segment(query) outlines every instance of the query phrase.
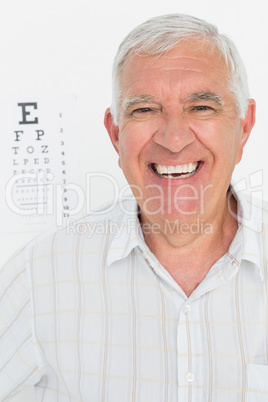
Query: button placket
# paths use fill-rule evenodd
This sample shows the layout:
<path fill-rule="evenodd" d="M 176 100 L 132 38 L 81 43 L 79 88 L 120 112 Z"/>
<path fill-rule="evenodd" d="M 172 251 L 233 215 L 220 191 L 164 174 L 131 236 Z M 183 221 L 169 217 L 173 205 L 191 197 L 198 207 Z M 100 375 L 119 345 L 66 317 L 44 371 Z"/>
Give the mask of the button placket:
<path fill-rule="evenodd" d="M 181 319 L 184 325 L 180 329 L 180 334 L 178 337 L 178 342 L 180 342 L 180 347 L 181 351 L 184 355 L 183 359 L 178 363 L 178 367 L 180 367 L 179 372 L 179 377 L 178 379 L 179 383 L 186 384 L 191 388 L 195 380 L 195 375 L 192 369 L 193 365 L 192 348 L 192 341 L 191 337 L 190 324 L 192 311 L 192 307 L 189 303 L 182 306 L 181 313 Z M 189 397 L 188 393 L 190 388 L 186 387 L 179 387 L 178 394 L 179 398 L 183 400 Z"/>

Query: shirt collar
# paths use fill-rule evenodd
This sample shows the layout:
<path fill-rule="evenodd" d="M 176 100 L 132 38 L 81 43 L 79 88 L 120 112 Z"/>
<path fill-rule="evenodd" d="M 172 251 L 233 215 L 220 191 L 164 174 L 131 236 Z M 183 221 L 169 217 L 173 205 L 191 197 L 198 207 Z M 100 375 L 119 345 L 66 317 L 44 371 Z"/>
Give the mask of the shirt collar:
<path fill-rule="evenodd" d="M 255 264 L 258 269 L 261 279 L 263 279 L 263 267 L 260 258 L 262 254 L 262 213 L 263 209 L 261 200 L 251 198 L 251 197 L 236 190 L 234 185 L 230 184 L 230 190 L 236 199 L 238 204 L 237 213 L 237 217 L 239 226 L 238 233 L 241 229 L 241 241 L 239 240 L 240 236 L 235 237 L 229 249 L 229 256 L 237 261 L 246 260 Z M 116 261 L 127 257 L 134 248 L 139 246 L 143 252 L 149 255 L 150 251 L 144 240 L 143 235 L 138 216 L 138 206 L 134 196 L 125 201 L 120 201 L 117 206 L 117 210 L 112 221 L 113 226 L 109 228 L 112 238 L 107 257 L 107 262 L 108 266 Z M 110 229 L 114 226 L 114 230 Z"/>
<path fill-rule="evenodd" d="M 110 225 L 110 233 L 112 234 L 112 238 L 109 249 L 107 257 L 107 262 L 108 266 L 114 262 L 118 260 L 122 259 L 128 256 L 132 250 L 135 246 L 140 246 L 142 250 L 148 249 L 145 242 L 139 220 L 138 215 L 138 206 L 134 196 L 125 201 L 120 201 L 117 205 L 117 209 L 115 215 L 116 217 L 112 223 L 113 223 L 115 227 L 112 231 Z"/>
<path fill-rule="evenodd" d="M 257 267 L 261 280 L 263 280 L 264 274 L 262 261 L 263 249 L 263 210 L 263 200 L 255 198 L 247 194 L 237 191 L 233 185 L 230 189 L 236 199 L 238 207 L 237 210 L 237 217 L 240 231 L 241 228 L 241 260 L 245 260 L 253 263 Z"/>

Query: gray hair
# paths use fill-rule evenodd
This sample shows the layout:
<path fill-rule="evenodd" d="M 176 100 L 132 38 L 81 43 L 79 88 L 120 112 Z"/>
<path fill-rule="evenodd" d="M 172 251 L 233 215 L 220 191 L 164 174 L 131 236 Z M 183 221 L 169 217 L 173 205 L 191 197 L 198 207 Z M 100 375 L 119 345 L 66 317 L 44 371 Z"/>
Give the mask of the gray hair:
<path fill-rule="evenodd" d="M 118 121 L 119 110 L 121 99 L 121 88 L 120 77 L 123 66 L 127 58 L 130 54 L 147 55 L 160 55 L 172 49 L 185 39 L 195 38 L 202 40 L 208 40 L 212 47 L 217 49 L 223 57 L 230 72 L 229 81 L 229 88 L 234 97 L 238 116 L 244 118 L 248 106 L 248 102 L 250 98 L 245 67 L 234 43 L 225 34 L 219 34 L 218 28 L 214 25 L 203 20 L 190 16 L 182 14 L 170 14 L 153 18 L 145 22 L 138 26 L 128 34 L 121 44 L 115 57 L 113 67 L 113 87 L 111 111 L 116 125 Z"/>

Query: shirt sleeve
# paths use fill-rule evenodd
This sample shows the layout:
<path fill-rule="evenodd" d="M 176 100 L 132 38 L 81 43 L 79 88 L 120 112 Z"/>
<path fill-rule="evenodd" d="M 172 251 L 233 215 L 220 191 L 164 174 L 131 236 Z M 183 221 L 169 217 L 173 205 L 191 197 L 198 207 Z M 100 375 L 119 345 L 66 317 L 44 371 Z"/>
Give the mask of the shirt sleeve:
<path fill-rule="evenodd" d="M 39 382 L 41 376 L 36 357 L 33 343 L 32 330 L 32 312 L 30 292 L 23 250 L 11 258 L 5 266 L 0 271 L 0 401 L 9 401 L 20 391 Z"/>

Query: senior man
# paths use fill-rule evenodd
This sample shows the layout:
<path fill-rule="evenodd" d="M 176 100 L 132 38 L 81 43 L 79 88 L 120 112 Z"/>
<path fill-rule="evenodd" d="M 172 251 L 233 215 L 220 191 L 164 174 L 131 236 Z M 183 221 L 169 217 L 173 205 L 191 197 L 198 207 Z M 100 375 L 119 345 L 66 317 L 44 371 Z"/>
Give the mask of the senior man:
<path fill-rule="evenodd" d="M 1 272 L 0 369 L 0 397 L 5 401 L 27 385 L 35 385 L 37 401 L 147 402 L 204 401 L 209 402 L 268 401 L 267 268 L 265 223 L 261 219 L 264 215 L 259 207 L 236 194 L 230 183 L 235 165 L 241 160 L 243 149 L 255 121 L 255 102 L 249 97 L 245 69 L 234 44 L 215 27 L 207 22 L 186 15 L 169 15 L 154 18 L 137 27 L 123 41 L 116 56 L 114 66 L 112 107 L 105 113 L 105 125 L 119 157 L 119 163 L 136 198 L 119 203 L 112 211 L 86 219 L 85 223 L 99 229 L 89 236 L 59 230 L 36 240 L 14 256 Z M 101 231 L 100 227 L 114 229 Z"/>

